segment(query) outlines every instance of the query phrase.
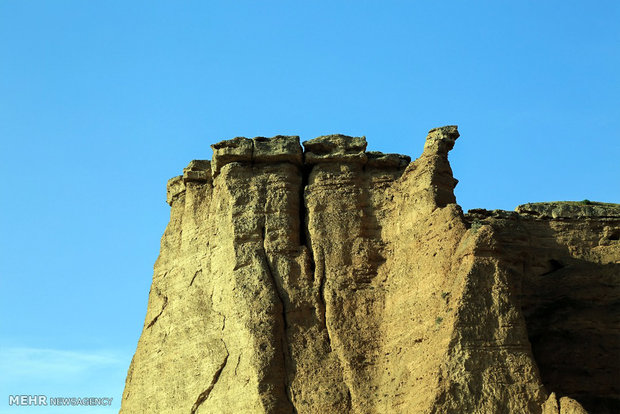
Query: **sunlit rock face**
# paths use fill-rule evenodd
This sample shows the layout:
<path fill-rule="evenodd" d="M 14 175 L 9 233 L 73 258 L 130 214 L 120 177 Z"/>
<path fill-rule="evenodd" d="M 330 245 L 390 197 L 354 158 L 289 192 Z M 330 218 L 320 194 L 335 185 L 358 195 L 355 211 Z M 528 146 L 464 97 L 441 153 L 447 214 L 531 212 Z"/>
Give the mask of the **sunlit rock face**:
<path fill-rule="evenodd" d="M 447 158 L 459 135 L 455 125 L 430 130 L 421 156 L 413 162 L 407 156 L 366 151 L 366 138 L 340 135 L 322 136 L 300 144 L 298 136 L 238 138 L 214 144 L 212 161 L 192 161 L 182 175 L 169 180 L 167 198 L 172 213 L 155 267 L 144 328 L 128 372 L 121 411 L 125 413 L 521 413 L 617 412 L 618 407 L 620 268 L 620 214 L 618 205 L 567 203 L 524 205 L 515 212 L 474 210 L 464 215 L 453 194 L 456 183 Z"/>

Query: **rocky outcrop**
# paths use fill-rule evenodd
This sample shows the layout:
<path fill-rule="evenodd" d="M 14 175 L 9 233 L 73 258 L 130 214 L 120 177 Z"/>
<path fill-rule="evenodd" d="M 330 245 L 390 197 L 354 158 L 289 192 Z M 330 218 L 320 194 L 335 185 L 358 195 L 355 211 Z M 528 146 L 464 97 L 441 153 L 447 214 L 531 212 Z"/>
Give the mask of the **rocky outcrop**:
<path fill-rule="evenodd" d="M 543 405 L 543 414 L 588 414 L 586 410 L 576 401 L 568 397 L 563 397 L 558 400 L 555 393 L 551 393 L 548 399 Z"/>
<path fill-rule="evenodd" d="M 619 206 L 600 203 L 556 203 L 527 204 L 517 207 L 516 212 L 473 210 L 465 217 L 473 227 L 491 227 L 495 232 L 501 256 L 515 265 L 511 267 L 514 280 L 518 282 L 519 299 L 534 357 L 537 362 L 543 384 L 560 395 L 573 397 L 592 413 L 620 413 L 620 243 L 617 238 L 620 231 Z M 596 216 L 592 214 L 593 207 L 598 212 Z"/>
<path fill-rule="evenodd" d="M 618 205 L 524 205 L 515 212 L 476 210 L 463 214 L 454 197 L 455 180 L 447 157 L 459 135 L 455 125 L 430 130 L 422 155 L 413 162 L 405 156 L 366 151 L 366 138 L 330 134 L 300 144 L 297 136 L 238 138 L 214 144 L 212 161 L 194 161 L 168 184 L 167 200 L 171 207 L 171 219 L 162 239 L 160 255 L 156 263 L 143 332 L 127 376 L 121 411 L 128 413 L 179 412 L 206 413 L 522 413 L 614 412 L 620 397 L 617 387 L 619 353 L 618 320 L 620 251 Z"/>
<path fill-rule="evenodd" d="M 620 217 L 620 205 L 616 204 L 592 202 L 588 200 L 584 200 L 580 202 L 561 202 L 539 203 L 530 203 L 518 206 L 515 211 L 521 214 L 542 218 L 564 219 L 577 218 L 594 218 L 598 219 L 610 217 L 611 218 L 616 218 Z"/>

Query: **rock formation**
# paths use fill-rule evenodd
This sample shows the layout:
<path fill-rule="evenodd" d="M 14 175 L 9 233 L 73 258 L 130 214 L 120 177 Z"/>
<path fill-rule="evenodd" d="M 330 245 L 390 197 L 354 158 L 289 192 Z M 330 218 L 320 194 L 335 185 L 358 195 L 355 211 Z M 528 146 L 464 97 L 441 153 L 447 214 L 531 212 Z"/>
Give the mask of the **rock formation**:
<path fill-rule="evenodd" d="M 171 205 L 171 216 L 155 266 L 144 328 L 127 376 L 121 412 L 128 413 L 567 413 L 611 413 L 620 411 L 620 206 L 598 203 L 548 203 L 520 205 L 516 212 L 472 210 L 466 215 L 456 203 L 448 154 L 459 135 L 454 125 L 430 130 L 421 156 L 413 162 L 406 156 L 366 151 L 366 138 L 338 135 L 322 136 L 300 144 L 297 136 L 238 138 L 214 144 L 212 161 L 194 161 L 168 184 L 167 202 Z"/>

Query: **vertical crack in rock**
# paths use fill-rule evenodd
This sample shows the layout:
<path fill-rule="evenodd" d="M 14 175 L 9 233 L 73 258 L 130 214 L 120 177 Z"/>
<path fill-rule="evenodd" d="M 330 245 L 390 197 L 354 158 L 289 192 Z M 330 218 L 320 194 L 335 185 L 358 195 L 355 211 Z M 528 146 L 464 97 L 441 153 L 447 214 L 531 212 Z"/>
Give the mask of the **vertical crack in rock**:
<path fill-rule="evenodd" d="M 308 254 L 310 268 L 314 278 L 315 265 L 315 255 L 313 249 L 309 225 L 309 209 L 306 200 L 306 191 L 308 187 L 310 173 L 311 173 L 314 166 L 305 164 L 299 167 L 302 178 L 299 194 L 299 222 L 300 246 L 306 246 Z"/>
<path fill-rule="evenodd" d="M 300 245 L 307 247 L 308 256 L 310 263 L 310 270 L 312 273 L 313 280 L 316 284 L 318 277 L 318 299 L 317 316 L 324 325 L 327 336 L 328 348 L 330 353 L 332 350 L 332 344 L 330 332 L 327 326 L 326 311 L 325 286 L 326 281 L 325 264 L 325 254 L 320 246 L 315 254 L 309 227 L 309 209 L 306 200 L 306 192 L 308 185 L 309 177 L 314 165 L 303 164 L 300 169 L 302 176 L 302 181 L 300 191 L 300 202 L 299 207 L 300 225 L 299 229 L 300 235 Z"/>
<path fill-rule="evenodd" d="M 345 384 L 347 387 L 347 406 L 349 413 L 352 409 L 352 398 L 350 389 L 349 385 L 345 383 Z"/>
<path fill-rule="evenodd" d="M 320 264 L 316 269 L 315 273 L 318 273 L 319 283 L 319 307 L 320 305 L 319 314 L 320 319 L 325 327 L 329 349 L 330 353 L 332 350 L 332 344 L 330 330 L 327 323 L 327 319 L 326 314 L 327 306 L 325 296 L 325 286 L 326 282 L 325 263 L 325 256 L 323 250 L 321 249 L 319 254 Z"/>
<path fill-rule="evenodd" d="M 305 190 L 308 184 L 309 176 L 312 166 L 301 165 L 300 170 L 302 178 L 299 194 L 299 229 L 300 245 L 308 247 L 308 251 L 310 255 L 311 266 L 314 266 L 312 251 L 309 241 L 310 236 L 309 233 L 307 220 L 308 210 L 305 201 Z"/>
<path fill-rule="evenodd" d="M 281 313 L 283 327 L 281 335 L 281 342 L 285 376 L 283 379 L 284 391 L 294 413 L 298 413 L 292 399 L 290 387 L 290 383 L 288 376 L 290 365 L 289 361 L 290 357 L 290 345 L 288 339 L 288 329 L 289 325 L 286 313 L 286 307 L 284 297 L 283 287 L 278 281 L 272 268 L 267 252 L 265 244 L 266 238 L 265 229 L 265 225 L 261 226 L 261 247 L 268 274 L 273 284 L 274 290 L 282 308 L 282 315 Z"/>
<path fill-rule="evenodd" d="M 234 376 L 238 375 L 237 374 L 237 371 L 240 364 L 241 356 L 241 354 L 239 354 L 237 362 L 234 369 Z"/>
<path fill-rule="evenodd" d="M 168 297 L 164 295 L 163 298 L 163 303 L 162 307 L 160 311 L 151 321 L 147 326 L 147 328 L 151 328 L 162 314 L 167 306 L 168 302 Z"/>
<path fill-rule="evenodd" d="M 195 414 L 197 410 L 202 403 L 207 400 L 211 392 L 220 378 L 221 374 L 225 367 L 227 363 L 229 356 L 229 352 L 223 339 L 222 342 L 226 351 L 226 355 L 224 359 L 215 372 L 209 385 L 203 392 L 199 394 L 196 401 L 192 407 L 190 413 Z"/>
<path fill-rule="evenodd" d="M 192 286 L 197 276 L 202 273 L 202 270 L 197 270 L 199 271 L 196 271 L 191 280 L 189 286 Z"/>

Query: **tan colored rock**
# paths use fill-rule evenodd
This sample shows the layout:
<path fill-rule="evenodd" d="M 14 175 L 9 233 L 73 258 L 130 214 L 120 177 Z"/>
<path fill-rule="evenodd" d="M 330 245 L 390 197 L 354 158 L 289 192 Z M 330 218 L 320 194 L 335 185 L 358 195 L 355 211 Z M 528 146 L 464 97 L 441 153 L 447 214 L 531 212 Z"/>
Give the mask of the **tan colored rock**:
<path fill-rule="evenodd" d="M 253 151 L 253 162 L 258 163 L 267 163 L 288 162 L 300 166 L 303 162 L 303 152 L 299 142 L 299 136 L 276 136 L 272 138 L 257 137 L 253 139 L 254 150 Z"/>
<path fill-rule="evenodd" d="M 213 151 L 212 164 L 213 176 L 217 175 L 222 167 L 226 164 L 233 162 L 238 162 L 251 163 L 253 152 L 253 141 L 250 139 L 242 137 L 237 137 L 233 139 L 222 141 L 211 146 Z"/>
<path fill-rule="evenodd" d="M 560 398 L 559 403 L 556 397 L 555 393 L 551 393 L 548 399 L 543 405 L 543 409 L 542 414 L 589 414 L 577 401 L 573 399 L 568 397 L 564 397 Z"/>
<path fill-rule="evenodd" d="M 568 397 L 562 397 L 560 400 L 560 414 L 588 414 L 588 412 L 575 400 Z"/>
<path fill-rule="evenodd" d="M 617 317 L 618 289 L 618 220 L 612 217 L 547 218 L 541 214 L 478 210 L 463 214 L 454 197 L 455 180 L 447 156 L 459 135 L 455 125 L 430 130 L 422 155 L 414 161 L 396 154 L 366 153 L 366 138 L 331 135 L 304 142 L 304 153 L 297 137 L 238 138 L 213 145 L 213 161 L 192 161 L 182 175 L 169 181 L 167 199 L 171 207 L 170 222 L 162 238 L 160 255 L 156 263 L 144 327 L 127 376 L 121 411 L 125 413 L 183 412 L 213 413 L 561 413 L 578 403 L 546 394 L 552 390 L 594 407 L 611 407 L 615 400 L 611 375 L 594 362 L 596 358 L 613 369 L 616 349 L 610 324 Z M 597 358 L 575 353 L 572 361 L 562 349 L 576 352 L 581 346 Z M 570 341 L 557 342 L 556 332 L 572 335 Z M 574 309 L 565 307 L 564 297 L 580 305 Z M 595 352 L 596 342 L 606 348 Z"/>
<path fill-rule="evenodd" d="M 169 205 L 172 205 L 172 202 L 176 200 L 179 196 L 185 192 L 185 184 L 182 176 L 178 176 L 170 179 L 167 184 L 167 195 L 166 200 Z"/>
<path fill-rule="evenodd" d="M 204 160 L 193 160 L 183 171 L 183 181 L 186 183 L 190 181 L 199 182 L 206 182 L 211 181 L 211 165 L 210 161 Z"/>
<path fill-rule="evenodd" d="M 390 168 L 403 169 L 410 163 L 411 159 L 409 156 L 405 156 L 400 154 L 386 154 L 376 151 L 371 151 L 366 153 L 368 162 L 368 167 L 383 168 Z"/>
<path fill-rule="evenodd" d="M 606 213 L 601 217 L 565 216 L 554 219 L 549 215 L 495 211 L 476 210 L 468 212 L 466 219 L 474 226 L 493 226 L 505 259 L 513 264 L 511 270 L 520 292 L 519 299 L 529 338 L 543 383 L 548 390 L 573 397 L 593 413 L 616 412 L 620 407 L 617 386 L 620 381 L 620 337 L 616 331 L 620 318 L 620 243 L 612 237 L 620 228 L 620 219 Z M 558 209 L 558 202 L 546 207 L 540 202 L 540 211 Z"/>
<path fill-rule="evenodd" d="M 560 406 L 557 400 L 555 393 L 552 392 L 549 396 L 547 400 L 543 405 L 542 409 L 542 414 L 559 414 L 560 412 Z"/>
<path fill-rule="evenodd" d="M 620 205 L 617 204 L 593 202 L 585 200 L 580 202 L 557 202 L 529 203 L 518 206 L 515 210 L 520 214 L 537 216 L 541 218 L 551 218 L 555 219 L 566 218 L 598 218 L 611 217 L 620 218 Z"/>
<path fill-rule="evenodd" d="M 336 162 L 365 164 L 367 160 L 365 151 L 367 144 L 365 137 L 351 137 L 343 135 L 328 135 L 315 138 L 311 140 L 303 142 L 305 150 L 305 163 L 311 165 L 321 163 L 332 163 Z"/>
<path fill-rule="evenodd" d="M 447 156 L 448 152 L 452 150 L 456 140 L 460 135 L 457 126 L 452 125 L 436 128 L 430 130 L 426 139 L 424 150 L 426 152 L 435 153 L 441 156 Z"/>

